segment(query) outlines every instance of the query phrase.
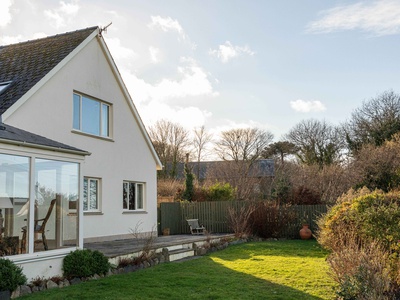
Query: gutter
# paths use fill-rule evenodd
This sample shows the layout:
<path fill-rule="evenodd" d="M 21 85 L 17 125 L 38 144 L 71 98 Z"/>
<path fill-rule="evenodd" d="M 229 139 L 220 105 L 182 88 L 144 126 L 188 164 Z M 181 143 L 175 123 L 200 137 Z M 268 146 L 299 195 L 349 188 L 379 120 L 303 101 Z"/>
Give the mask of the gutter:
<path fill-rule="evenodd" d="M 71 154 L 87 156 L 89 156 L 93 153 L 90 152 L 77 150 L 67 149 L 59 147 L 46 146 L 44 145 L 37 144 L 26 142 L 17 141 L 13 140 L 5 139 L 0 138 L 0 143 L 10 144 L 13 145 L 27 147 L 39 149 L 66 153 Z"/>

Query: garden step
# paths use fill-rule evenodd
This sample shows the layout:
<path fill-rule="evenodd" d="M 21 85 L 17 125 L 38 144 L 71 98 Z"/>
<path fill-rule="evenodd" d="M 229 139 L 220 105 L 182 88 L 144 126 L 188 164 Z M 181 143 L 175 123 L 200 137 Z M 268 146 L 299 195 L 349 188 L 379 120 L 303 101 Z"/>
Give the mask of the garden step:
<path fill-rule="evenodd" d="M 170 251 L 169 252 L 169 260 L 170 262 L 183 259 L 187 257 L 194 256 L 195 252 L 194 249 L 190 248 L 180 248 L 182 249 L 178 249 Z"/>

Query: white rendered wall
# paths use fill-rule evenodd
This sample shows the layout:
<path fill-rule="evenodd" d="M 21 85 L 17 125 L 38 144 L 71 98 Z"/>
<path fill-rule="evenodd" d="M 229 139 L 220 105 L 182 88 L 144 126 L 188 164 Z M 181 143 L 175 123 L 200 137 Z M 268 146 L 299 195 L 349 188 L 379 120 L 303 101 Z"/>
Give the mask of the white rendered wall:
<path fill-rule="evenodd" d="M 86 157 L 83 167 L 83 175 L 92 177 L 101 178 L 101 214 L 89 215 L 85 214 L 83 221 L 84 236 L 85 240 L 119 238 L 124 235 L 130 237 L 130 230 L 141 222 L 140 230 L 145 233 L 157 229 L 156 170 L 156 162 L 131 110 L 117 81 L 96 37 L 79 53 L 28 100 L 12 114 L 2 121 L 5 123 L 90 152 L 91 156 Z M 109 140 L 84 135 L 73 132 L 72 128 L 73 106 L 73 91 L 79 92 L 112 104 L 112 117 L 111 121 L 112 135 Z M 122 184 L 124 180 L 136 181 L 145 183 L 145 212 L 136 212 L 124 213 L 122 207 Z"/>

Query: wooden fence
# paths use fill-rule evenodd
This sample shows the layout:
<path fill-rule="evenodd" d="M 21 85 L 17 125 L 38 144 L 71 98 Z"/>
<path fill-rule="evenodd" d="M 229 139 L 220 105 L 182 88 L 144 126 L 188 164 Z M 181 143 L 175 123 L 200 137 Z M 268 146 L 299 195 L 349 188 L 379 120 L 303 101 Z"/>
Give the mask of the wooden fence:
<path fill-rule="evenodd" d="M 191 233 L 185 219 L 198 218 L 199 222 L 204 225 L 209 232 L 214 233 L 228 233 L 232 232 L 228 223 L 228 207 L 239 209 L 250 202 L 244 201 L 219 201 L 217 202 L 199 202 L 187 203 L 183 202 L 165 203 L 160 203 L 159 214 L 159 233 L 161 234 L 164 229 L 168 228 L 171 235 L 178 234 L 186 234 Z M 281 237 L 290 238 L 298 238 L 302 223 L 306 222 L 310 224 L 310 228 L 314 233 L 317 229 L 316 222 L 317 218 L 328 211 L 326 205 L 304 205 L 300 206 L 293 206 L 289 207 L 295 217 L 294 221 L 287 225 L 281 232 Z"/>

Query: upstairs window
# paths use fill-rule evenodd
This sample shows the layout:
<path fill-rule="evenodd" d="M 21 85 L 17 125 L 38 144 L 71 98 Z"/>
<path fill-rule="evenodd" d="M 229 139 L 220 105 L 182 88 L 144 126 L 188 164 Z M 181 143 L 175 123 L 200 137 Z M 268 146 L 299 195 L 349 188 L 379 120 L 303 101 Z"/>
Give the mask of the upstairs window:
<path fill-rule="evenodd" d="M 75 93 L 73 95 L 73 129 L 74 129 L 90 134 L 103 137 L 109 137 L 110 135 L 109 123 L 110 115 L 110 105 L 98 100 L 82 95 Z"/>

